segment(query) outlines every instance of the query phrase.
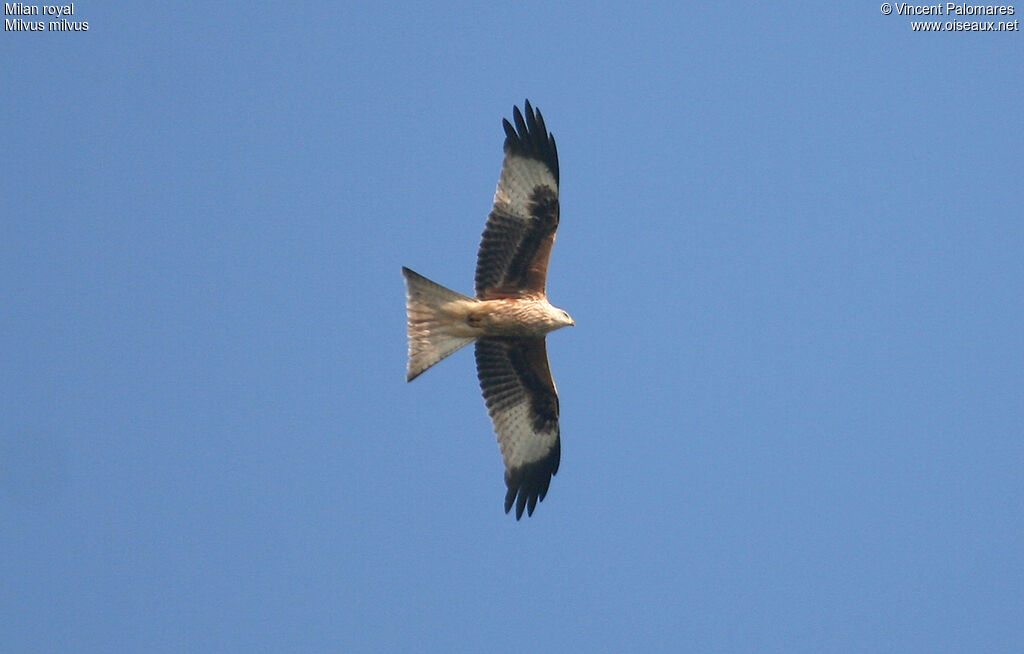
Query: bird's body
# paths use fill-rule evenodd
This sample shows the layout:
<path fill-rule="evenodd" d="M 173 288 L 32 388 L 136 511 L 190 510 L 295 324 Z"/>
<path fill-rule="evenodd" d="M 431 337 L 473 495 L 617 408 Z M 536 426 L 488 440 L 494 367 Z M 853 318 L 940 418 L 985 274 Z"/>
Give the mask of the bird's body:
<path fill-rule="evenodd" d="M 477 339 L 486 336 L 515 338 L 532 337 L 541 337 L 561 327 L 574 324 L 567 316 L 566 312 L 551 305 L 544 297 L 479 300 L 471 298 L 450 300 L 438 306 L 433 317 L 443 319 L 447 324 L 447 330 L 451 336 Z M 417 309 L 417 315 L 423 315 L 422 309 Z"/>
<path fill-rule="evenodd" d="M 455 292 L 403 267 L 407 285 L 407 308 L 409 347 L 408 381 L 470 342 L 475 342 L 478 377 L 498 438 L 506 468 L 506 513 L 515 503 L 517 520 L 525 510 L 531 516 L 537 502 L 543 499 L 560 462 L 559 410 L 557 392 L 548 366 L 545 337 L 551 331 L 575 324 L 569 314 L 548 303 L 546 292 L 547 267 L 559 219 L 557 150 L 539 112 L 525 102 L 525 117 L 514 107 L 515 126 L 505 120 L 505 161 L 478 255 L 475 299 Z"/>

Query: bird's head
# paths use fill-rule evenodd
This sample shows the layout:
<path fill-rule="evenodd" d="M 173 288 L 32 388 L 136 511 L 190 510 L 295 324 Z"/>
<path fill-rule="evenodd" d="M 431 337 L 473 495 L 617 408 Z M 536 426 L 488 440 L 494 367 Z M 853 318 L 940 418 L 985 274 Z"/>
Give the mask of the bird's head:
<path fill-rule="evenodd" d="M 575 326 L 575 323 L 571 316 L 565 311 L 561 309 L 556 309 L 557 317 L 558 327 L 571 326 Z"/>

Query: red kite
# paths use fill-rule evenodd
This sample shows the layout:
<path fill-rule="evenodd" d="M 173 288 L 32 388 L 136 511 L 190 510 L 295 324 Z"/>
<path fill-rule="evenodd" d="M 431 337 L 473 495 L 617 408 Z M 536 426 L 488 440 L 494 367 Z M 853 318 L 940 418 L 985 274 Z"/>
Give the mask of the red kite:
<path fill-rule="evenodd" d="M 525 101 L 525 115 L 513 107 L 514 125 L 503 119 L 505 155 L 492 209 L 486 224 L 478 254 L 476 273 L 476 298 L 467 297 L 439 285 L 403 266 L 406 281 L 409 350 L 408 381 L 464 346 L 475 341 L 478 378 L 495 429 L 506 468 L 505 513 L 515 504 L 517 521 L 525 511 L 531 516 L 538 501 L 543 500 L 560 462 L 559 402 L 546 355 L 546 333 L 575 323 L 568 313 L 549 304 L 546 293 L 547 268 L 559 220 L 559 171 L 555 139 L 548 133 L 541 113 Z"/>

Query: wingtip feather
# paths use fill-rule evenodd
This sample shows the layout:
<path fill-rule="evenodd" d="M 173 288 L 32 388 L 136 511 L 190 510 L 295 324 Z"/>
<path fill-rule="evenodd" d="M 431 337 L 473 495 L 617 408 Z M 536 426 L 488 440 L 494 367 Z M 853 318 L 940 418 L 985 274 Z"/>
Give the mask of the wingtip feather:
<path fill-rule="evenodd" d="M 503 119 L 503 127 L 506 135 L 505 144 L 505 152 L 516 152 L 542 161 L 548 165 L 554 177 L 557 185 L 559 175 L 557 153 L 553 136 L 548 131 L 540 110 L 532 105 L 528 99 L 524 103 L 525 111 L 521 111 L 518 106 L 513 106 L 511 123 L 508 119 Z"/>

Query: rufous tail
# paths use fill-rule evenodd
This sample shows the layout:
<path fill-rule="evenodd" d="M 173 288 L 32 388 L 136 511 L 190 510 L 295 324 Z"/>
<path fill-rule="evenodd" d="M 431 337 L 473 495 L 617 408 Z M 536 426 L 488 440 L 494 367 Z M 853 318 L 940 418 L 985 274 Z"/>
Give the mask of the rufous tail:
<path fill-rule="evenodd" d="M 447 303 L 462 300 L 473 302 L 473 299 L 446 288 L 403 266 L 402 270 L 407 284 L 407 309 L 409 354 L 407 374 L 407 381 L 411 381 L 439 361 L 472 342 L 475 338 L 455 333 L 457 326 L 441 308 Z"/>

